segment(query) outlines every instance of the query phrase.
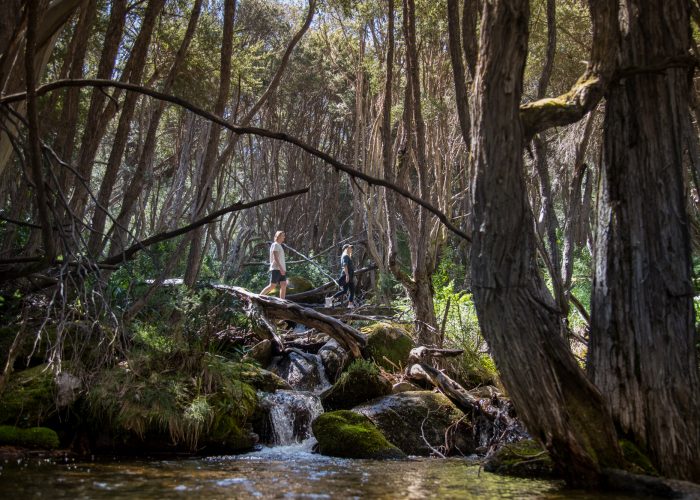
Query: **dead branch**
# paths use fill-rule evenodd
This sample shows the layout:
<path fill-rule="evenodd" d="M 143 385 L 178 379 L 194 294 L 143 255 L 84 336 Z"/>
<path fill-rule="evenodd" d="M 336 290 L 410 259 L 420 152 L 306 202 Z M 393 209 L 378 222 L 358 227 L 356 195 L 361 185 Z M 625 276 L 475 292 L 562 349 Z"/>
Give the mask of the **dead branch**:
<path fill-rule="evenodd" d="M 471 395 L 459 384 L 443 373 L 428 365 L 423 363 L 416 363 L 409 366 L 406 372 L 409 378 L 427 381 L 437 388 L 457 406 L 462 411 L 469 414 L 475 413 L 483 415 L 491 421 L 495 421 L 498 415 L 486 406 L 481 404 L 480 400 Z"/>
<path fill-rule="evenodd" d="M 413 201 L 435 215 L 451 231 L 467 241 L 471 241 L 471 237 L 451 223 L 448 216 L 428 202 L 395 184 L 384 179 L 372 176 L 353 168 L 297 138 L 282 132 L 276 132 L 256 127 L 242 127 L 231 123 L 216 114 L 207 111 L 181 98 L 131 83 L 98 79 L 62 79 L 42 85 L 36 89 L 36 95 L 40 96 L 57 89 L 73 87 L 94 87 L 98 88 L 113 87 L 135 92 L 178 105 L 235 133 L 243 135 L 254 135 L 277 140 L 291 144 L 324 161 L 338 170 L 345 172 L 352 177 L 361 179 L 371 185 L 383 186 Z M 8 104 L 25 100 L 27 96 L 26 92 L 20 92 L 0 98 L 0 104 Z"/>
<path fill-rule="evenodd" d="M 214 288 L 222 290 L 258 307 L 262 317 L 268 320 L 288 320 L 303 324 L 324 333 L 333 338 L 350 351 L 356 359 L 362 357 L 361 351 L 367 344 L 367 337 L 357 330 L 330 316 L 325 315 L 313 309 L 303 307 L 295 303 L 273 297 L 260 295 L 250 292 L 244 288 L 225 285 L 214 285 Z"/>

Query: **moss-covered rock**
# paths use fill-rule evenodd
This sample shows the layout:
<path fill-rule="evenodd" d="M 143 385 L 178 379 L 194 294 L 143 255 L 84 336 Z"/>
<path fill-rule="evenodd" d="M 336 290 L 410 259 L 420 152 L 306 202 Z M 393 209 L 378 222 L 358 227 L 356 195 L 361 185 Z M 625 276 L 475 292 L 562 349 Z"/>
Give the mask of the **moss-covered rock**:
<path fill-rule="evenodd" d="M 391 383 L 386 377 L 382 375 L 377 367 L 372 361 L 358 360 L 352 363 L 333 386 L 321 395 L 321 400 L 325 410 L 349 409 L 368 400 L 383 396 L 391 393 Z"/>
<path fill-rule="evenodd" d="M 378 429 L 374 426 L 370 420 L 363 416 L 346 410 L 334 411 L 336 412 L 324 413 L 313 422 L 312 427 L 315 436 L 318 442 L 320 454 L 349 458 L 388 459 L 398 459 L 405 458 L 404 454 L 395 446 L 390 443 Z"/>
<path fill-rule="evenodd" d="M 414 391 L 395 394 L 375 399 L 359 406 L 354 407 L 353 411 L 367 416 L 382 432 L 388 439 L 408 455 L 430 455 L 435 448 L 449 454 L 458 449 L 465 454 L 473 453 L 477 444 L 471 423 L 460 410 L 453 405 L 444 395 L 428 391 Z"/>
<path fill-rule="evenodd" d="M 41 449 L 53 449 L 58 448 L 60 444 L 58 436 L 54 430 L 44 427 L 36 427 L 25 429 L 4 425 L 0 427 L 0 445 L 7 445 Z"/>
<path fill-rule="evenodd" d="M 396 323 L 378 322 L 373 325 L 363 328 L 362 332 L 368 335 L 368 344 L 366 348 L 368 354 L 377 364 L 387 369 L 393 370 L 406 366 L 409 354 L 415 345 L 408 332 L 404 326 Z"/>
<path fill-rule="evenodd" d="M 289 294 L 302 293 L 313 289 L 314 287 L 312 283 L 307 279 L 300 276 L 295 275 L 288 277 L 287 282 L 287 289 Z"/>
<path fill-rule="evenodd" d="M 554 465 L 547 451 L 543 449 L 539 443 L 531 439 L 527 439 L 514 443 L 505 445 L 498 450 L 488 459 L 484 465 L 486 471 L 498 474 L 520 477 L 535 478 L 544 478 L 548 479 L 557 477 L 554 469 Z"/>
<path fill-rule="evenodd" d="M 247 363 L 242 363 L 238 366 L 240 367 L 239 376 L 240 380 L 250 385 L 256 389 L 265 392 L 274 392 L 277 390 L 290 390 L 291 386 L 283 379 L 274 373 L 251 364 Z"/>
<path fill-rule="evenodd" d="M 56 394 L 56 386 L 53 375 L 47 365 L 42 365 L 22 371 L 13 373 L 0 400 L 0 424 L 11 424 L 23 427 L 28 427 L 40 425 L 56 412 L 55 398 Z"/>
<path fill-rule="evenodd" d="M 621 439 L 618 443 L 625 459 L 628 463 L 628 471 L 640 474 L 644 474 L 658 476 L 658 472 L 647 455 L 642 452 L 633 442 L 626 439 Z"/>

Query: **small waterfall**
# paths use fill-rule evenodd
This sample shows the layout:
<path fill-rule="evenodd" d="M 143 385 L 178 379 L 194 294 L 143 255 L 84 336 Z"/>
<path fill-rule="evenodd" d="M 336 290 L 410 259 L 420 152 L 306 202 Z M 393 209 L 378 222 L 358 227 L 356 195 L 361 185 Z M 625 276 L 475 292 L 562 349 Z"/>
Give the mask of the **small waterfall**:
<path fill-rule="evenodd" d="M 295 391 L 280 390 L 271 394 L 264 394 L 261 399 L 262 407 L 268 410 L 268 414 L 263 431 L 262 440 L 272 445 L 290 445 L 302 442 L 312 437 L 311 424 L 323 411 L 319 397 L 311 393 Z"/>

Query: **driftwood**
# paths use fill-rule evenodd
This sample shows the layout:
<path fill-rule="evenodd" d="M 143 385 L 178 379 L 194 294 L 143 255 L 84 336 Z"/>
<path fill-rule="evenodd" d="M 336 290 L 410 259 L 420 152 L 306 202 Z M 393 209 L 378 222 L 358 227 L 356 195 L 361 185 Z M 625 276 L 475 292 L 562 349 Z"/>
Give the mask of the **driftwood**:
<path fill-rule="evenodd" d="M 492 422 L 498 418 L 497 413 L 491 408 L 481 403 L 480 399 L 473 396 L 458 383 L 440 371 L 427 364 L 430 359 L 438 357 L 452 357 L 462 354 L 464 350 L 454 349 L 439 349 L 422 346 L 411 350 L 408 360 L 409 364 L 406 372 L 409 378 L 427 381 L 438 389 L 460 409 L 466 413 L 471 414 L 477 413 L 484 416 Z"/>
<path fill-rule="evenodd" d="M 433 358 L 437 358 L 454 357 L 462 354 L 465 351 L 461 349 L 447 349 L 431 348 L 423 346 L 415 348 L 410 351 L 408 360 L 409 364 L 414 363 L 424 363 Z"/>
<path fill-rule="evenodd" d="M 221 285 L 215 285 L 216 288 L 232 294 L 250 304 L 249 310 L 254 312 L 263 325 L 269 325 L 273 328 L 272 332 L 276 335 L 272 321 L 279 320 L 288 320 L 303 324 L 324 333 L 333 338 L 350 351 L 356 359 L 362 357 L 361 351 L 367 344 L 367 337 L 357 330 L 332 317 L 289 301 L 268 296 L 258 295 L 240 287 Z"/>
<path fill-rule="evenodd" d="M 408 377 L 417 380 L 424 380 L 430 383 L 437 388 L 461 410 L 468 414 L 483 414 L 488 420 L 493 421 L 497 418 L 497 414 L 493 410 L 482 404 L 479 399 L 471 395 L 459 384 L 443 373 L 426 364 L 416 363 L 408 367 L 407 371 Z"/>
<path fill-rule="evenodd" d="M 313 289 L 303 292 L 287 295 L 285 299 L 297 302 L 305 302 L 307 299 L 323 297 L 330 290 L 338 286 L 333 280 Z M 355 271 L 355 275 L 363 274 L 369 271 L 376 270 L 377 266 L 374 264 Z"/>

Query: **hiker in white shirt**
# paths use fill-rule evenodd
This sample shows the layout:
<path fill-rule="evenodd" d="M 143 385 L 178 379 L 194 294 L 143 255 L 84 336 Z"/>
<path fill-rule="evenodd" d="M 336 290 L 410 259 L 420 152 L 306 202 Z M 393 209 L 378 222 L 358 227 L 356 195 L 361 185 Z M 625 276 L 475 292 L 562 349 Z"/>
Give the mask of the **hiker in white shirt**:
<path fill-rule="evenodd" d="M 285 235 L 284 231 L 276 231 L 274 239 L 269 251 L 270 259 L 270 264 L 269 268 L 270 276 L 270 282 L 260 293 L 261 295 L 274 291 L 279 284 L 280 289 L 279 296 L 281 299 L 285 299 L 287 286 L 286 269 L 285 254 L 282 245 L 285 239 Z"/>

